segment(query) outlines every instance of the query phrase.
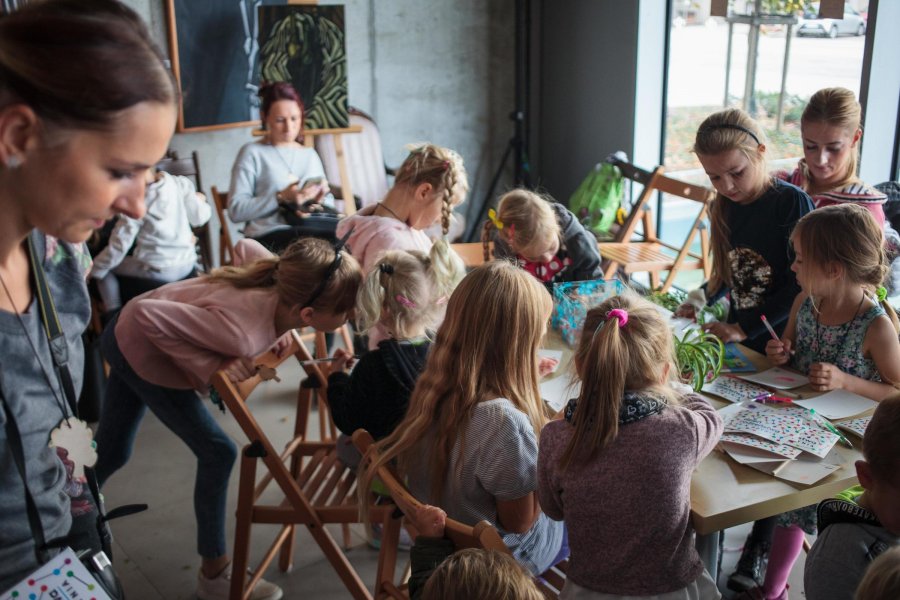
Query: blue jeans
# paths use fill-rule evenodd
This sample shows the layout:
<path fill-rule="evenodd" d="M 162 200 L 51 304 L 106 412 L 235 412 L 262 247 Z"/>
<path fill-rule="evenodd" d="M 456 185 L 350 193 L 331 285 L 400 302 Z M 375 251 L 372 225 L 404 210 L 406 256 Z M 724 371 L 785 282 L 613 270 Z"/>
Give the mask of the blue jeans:
<path fill-rule="evenodd" d="M 229 478 L 237 453 L 235 444 L 213 419 L 194 389 L 173 389 L 149 383 L 135 373 L 119 349 L 114 332 L 117 318 L 108 323 L 101 338 L 101 349 L 110 366 L 107 388 L 96 437 L 98 459 L 95 470 L 100 486 L 130 458 L 136 434 L 147 407 L 192 450 L 198 461 L 194 490 L 194 508 L 197 524 L 197 544 L 199 554 L 205 558 L 216 558 L 227 553 L 225 534 L 225 510 Z"/>

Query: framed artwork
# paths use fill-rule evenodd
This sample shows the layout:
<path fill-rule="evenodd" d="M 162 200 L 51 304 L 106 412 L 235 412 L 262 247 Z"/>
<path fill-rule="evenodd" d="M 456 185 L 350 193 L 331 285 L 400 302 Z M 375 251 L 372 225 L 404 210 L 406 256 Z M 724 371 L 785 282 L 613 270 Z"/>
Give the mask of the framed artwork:
<path fill-rule="evenodd" d="M 258 110 L 258 8 L 265 5 L 284 5 L 286 0 L 165 0 L 170 54 L 173 71 L 181 92 L 177 132 L 202 131 L 256 125 L 259 119 Z"/>
<path fill-rule="evenodd" d="M 264 5 L 258 6 L 259 79 L 266 82 L 289 81 L 298 90 L 305 106 L 305 129 L 310 130 L 334 130 L 347 128 L 349 124 L 348 113 L 344 5 L 289 4 L 284 6 Z"/>

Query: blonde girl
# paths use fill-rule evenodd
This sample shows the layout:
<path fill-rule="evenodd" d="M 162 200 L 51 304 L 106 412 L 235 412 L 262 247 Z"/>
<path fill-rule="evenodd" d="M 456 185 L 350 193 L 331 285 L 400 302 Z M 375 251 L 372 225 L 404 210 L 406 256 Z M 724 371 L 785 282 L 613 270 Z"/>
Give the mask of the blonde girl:
<path fill-rule="evenodd" d="M 441 263 L 441 253 L 433 247 L 430 256 L 418 251 L 391 250 L 385 253 L 368 274 L 358 294 L 357 307 L 362 328 L 369 329 L 377 324 L 386 332 L 387 337 L 379 342 L 376 349 L 364 354 L 350 375 L 343 370 L 354 362 L 351 354 L 343 349 L 337 349 L 328 388 L 329 407 L 337 427 L 344 435 L 338 442 L 340 454 L 345 463 L 355 466 L 359 458 L 348 437 L 358 428 L 366 429 L 377 441 L 389 435 L 405 415 L 410 396 L 420 373 L 424 369 L 432 332 L 441 320 L 450 294 L 464 274 L 464 267 L 453 262 L 446 265 Z"/>
<path fill-rule="evenodd" d="M 95 468 L 100 485 L 128 461 L 136 432 L 147 407 L 192 449 L 198 460 L 194 505 L 197 522 L 197 542 L 202 564 L 198 579 L 198 596 L 201 600 L 228 599 L 230 571 L 225 535 L 225 509 L 228 480 L 236 454 L 234 443 L 213 419 L 197 392 L 205 392 L 214 372 L 223 368 L 234 382 L 246 380 L 256 372 L 252 359 L 273 345 L 286 331 L 306 326 L 329 332 L 344 323 L 353 307 L 363 275 L 357 262 L 339 246 L 314 238 L 302 238 L 289 246 L 279 258 L 254 240 L 242 239 L 236 249 L 236 266 L 218 269 L 208 276 L 170 284 L 133 299 L 105 329 L 101 347 L 111 369 L 97 437 L 99 459 Z M 280 588 L 261 580 L 250 597 L 256 600 L 281 598 Z"/>
<path fill-rule="evenodd" d="M 809 193 L 816 208 L 837 204 L 850 203 L 858 204 L 871 212 L 880 227 L 885 224 L 884 204 L 887 195 L 868 186 L 858 178 L 859 148 L 862 134 L 861 121 L 861 108 L 852 91 L 845 88 L 837 87 L 819 90 L 811 97 L 801 117 L 801 131 L 804 155 L 792 173 L 782 172 L 777 175 Z"/>
<path fill-rule="evenodd" d="M 515 189 L 503 195 L 499 200 L 497 210 L 490 209 L 488 219 L 484 224 L 482 237 L 485 261 L 490 260 L 490 242 L 494 241 L 494 256 L 498 258 L 514 258 L 519 266 L 547 285 L 558 282 L 586 280 L 601 278 L 599 253 L 596 240 L 569 210 L 551 198 L 542 196 L 525 189 Z"/>
<path fill-rule="evenodd" d="M 467 176 L 461 156 L 452 150 L 427 143 L 412 148 L 396 175 L 394 184 L 381 202 L 367 207 L 340 222 L 337 229 L 338 238 L 353 230 L 348 242 L 348 247 L 367 273 L 385 250 L 417 250 L 428 253 L 433 241 L 422 231 L 440 220 L 444 237 L 448 234 L 453 209 L 464 201 L 469 189 Z M 445 254 L 451 252 L 447 243 L 441 242 L 440 251 Z"/>
<path fill-rule="evenodd" d="M 867 570 L 856 592 L 855 600 L 892 600 L 900 597 L 900 547 L 894 547 L 877 558 Z"/>
<path fill-rule="evenodd" d="M 839 204 L 816 210 L 802 218 L 791 235 L 796 258 L 792 266 L 803 292 L 796 298 L 783 337 L 767 342 L 766 353 L 773 365 L 788 364 L 808 375 L 812 386 L 819 391 L 843 389 L 880 401 L 895 391 L 894 382 L 900 382 L 900 347 L 897 316 L 878 289 L 886 271 L 881 228 L 869 211 L 855 204 Z M 816 534 L 815 505 L 779 515 L 772 543 L 772 551 L 761 590 L 768 598 L 776 598 L 783 594 L 790 571 L 802 548 L 804 533 Z"/>
<path fill-rule="evenodd" d="M 420 596 L 421 600 L 468 600 L 476 598 L 483 600 L 541 600 L 545 598 L 527 572 L 508 554 L 499 551 L 468 548 L 456 552 L 443 561 L 432 573 L 425 584 Z"/>
<path fill-rule="evenodd" d="M 582 384 L 578 398 L 570 401 L 565 410 L 565 419 L 548 423 L 541 433 L 538 467 L 538 498 L 545 513 L 553 519 L 564 520 L 572 554 L 563 598 L 634 596 L 661 598 L 719 598 L 715 584 L 706 572 L 694 546 L 690 515 L 690 481 L 694 469 L 717 442 L 724 426 L 715 409 L 702 397 L 676 389 L 669 384 L 675 371 L 673 342 L 669 326 L 653 305 L 630 292 L 608 300 L 587 312 L 583 333 L 573 359 L 576 372 Z"/>
<path fill-rule="evenodd" d="M 740 109 L 728 109 L 713 114 L 703 121 L 697 132 L 693 149 L 718 193 L 711 207 L 712 273 L 698 300 L 680 307 L 677 315 L 692 317 L 705 301 L 711 303 L 728 294 L 730 298 L 730 310 L 726 321 L 703 326 L 725 342 L 740 342 L 760 352 L 764 350 L 768 334 L 761 320 L 763 314 L 778 331 L 782 329 L 799 288 L 790 267 L 790 233 L 797 220 L 813 208 L 809 196 L 797 187 L 767 176 L 765 136 L 757 123 Z"/>
<path fill-rule="evenodd" d="M 562 545 L 563 527 L 542 514 L 536 496 L 537 437 L 548 416 L 538 389 L 538 349 L 545 333 L 552 306 L 549 294 L 535 279 L 508 262 L 496 261 L 479 266 L 463 279 L 448 302 L 445 320 L 437 333 L 424 369 L 412 394 L 406 416 L 390 436 L 377 443 L 381 459 L 364 472 L 360 489 L 367 490 L 376 466 L 395 460 L 401 476 L 406 477 L 413 495 L 421 501 L 442 507 L 451 518 L 473 525 L 484 519 L 496 526 L 518 562 L 534 575 L 544 571 L 556 560 Z"/>

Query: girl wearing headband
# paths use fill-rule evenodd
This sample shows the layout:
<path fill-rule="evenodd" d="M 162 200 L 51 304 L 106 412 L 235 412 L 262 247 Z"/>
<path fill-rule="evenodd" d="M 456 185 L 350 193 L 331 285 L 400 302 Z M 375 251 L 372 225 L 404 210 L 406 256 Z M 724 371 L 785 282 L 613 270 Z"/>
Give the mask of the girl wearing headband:
<path fill-rule="evenodd" d="M 670 327 L 652 304 L 631 293 L 611 298 L 587 313 L 583 334 L 574 356 L 575 371 L 582 384 L 578 398 L 569 401 L 564 418 L 547 424 L 541 433 L 538 463 L 538 501 L 549 518 L 565 521 L 572 556 L 562 597 L 641 597 L 714 599 L 720 597 L 695 548 L 690 517 L 690 481 L 694 468 L 715 446 L 724 426 L 713 406 L 684 386 L 670 383 L 675 375 L 674 352 Z"/>

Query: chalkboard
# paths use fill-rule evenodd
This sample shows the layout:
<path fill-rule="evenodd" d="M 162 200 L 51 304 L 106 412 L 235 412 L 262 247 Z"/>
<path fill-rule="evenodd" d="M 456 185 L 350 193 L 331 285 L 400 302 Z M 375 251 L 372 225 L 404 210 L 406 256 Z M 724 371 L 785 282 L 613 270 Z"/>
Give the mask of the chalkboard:
<path fill-rule="evenodd" d="M 258 8 L 262 5 L 284 5 L 287 0 L 166 0 L 170 55 L 174 72 L 182 93 L 178 124 L 178 132 L 197 131 L 255 125 L 258 121 Z"/>

